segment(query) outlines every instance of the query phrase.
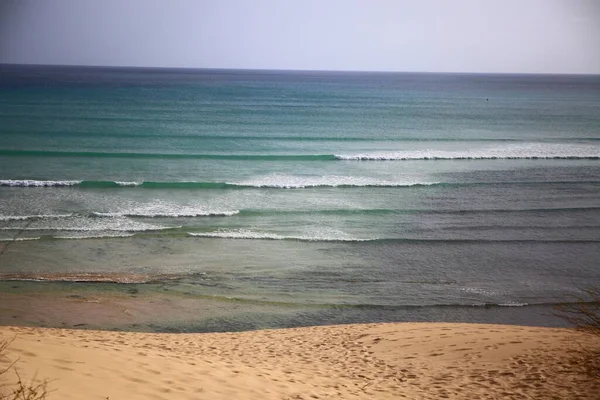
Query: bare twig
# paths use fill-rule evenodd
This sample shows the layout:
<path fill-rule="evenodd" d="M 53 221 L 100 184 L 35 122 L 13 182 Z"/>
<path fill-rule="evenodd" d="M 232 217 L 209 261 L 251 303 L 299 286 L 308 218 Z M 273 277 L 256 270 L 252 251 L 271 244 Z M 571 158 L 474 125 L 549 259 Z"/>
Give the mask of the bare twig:
<path fill-rule="evenodd" d="M 600 288 L 588 288 L 582 290 L 584 294 L 575 298 L 575 302 L 560 305 L 556 307 L 555 315 L 570 323 L 578 330 L 585 333 L 596 336 L 600 346 Z M 585 348 L 582 350 L 581 365 L 590 376 L 600 377 L 600 352 L 599 348 Z"/>
<path fill-rule="evenodd" d="M 47 398 L 48 393 L 47 386 L 48 382 L 46 380 L 38 381 L 35 375 L 30 381 L 23 381 L 15 367 L 18 360 L 10 362 L 9 366 L 0 370 L 0 380 L 5 377 L 5 374 L 11 370 L 15 372 L 17 379 L 16 383 L 8 385 L 6 384 L 0 385 L 0 389 L 4 388 L 8 388 L 8 391 L 4 390 L 0 390 L 0 400 L 43 400 Z M 6 353 L 9 346 L 14 340 L 14 338 L 10 340 L 0 340 L 0 358 L 7 358 Z"/>

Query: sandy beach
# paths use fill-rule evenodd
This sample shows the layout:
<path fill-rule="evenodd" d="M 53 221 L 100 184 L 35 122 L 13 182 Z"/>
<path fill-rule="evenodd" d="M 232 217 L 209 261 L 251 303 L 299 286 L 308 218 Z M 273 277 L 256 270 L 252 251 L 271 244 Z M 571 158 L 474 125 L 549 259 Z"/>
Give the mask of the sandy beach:
<path fill-rule="evenodd" d="M 444 398 L 467 399 L 597 399 L 600 382 L 586 375 L 576 363 L 582 348 L 593 347 L 593 338 L 568 329 L 495 325 L 428 323 L 345 325 L 213 334 L 163 334 L 15 327 L 0 327 L 0 338 L 13 339 L 7 358 L 0 361 L 0 367 L 13 360 L 23 378 L 35 376 L 49 380 L 50 399 L 399 399 L 435 399 Z"/>

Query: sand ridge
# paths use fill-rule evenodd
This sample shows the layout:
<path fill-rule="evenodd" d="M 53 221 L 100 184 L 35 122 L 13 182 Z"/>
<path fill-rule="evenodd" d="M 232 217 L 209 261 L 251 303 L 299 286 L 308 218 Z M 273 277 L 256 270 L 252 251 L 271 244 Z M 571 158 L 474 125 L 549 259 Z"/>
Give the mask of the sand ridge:
<path fill-rule="evenodd" d="M 392 323 L 329 326 L 230 333 L 200 334 L 156 334 L 43 328 L 0 327 L 0 337 L 7 339 L 16 337 L 10 348 L 9 358 L 18 360 L 19 371 L 24 377 L 37 376 L 50 379 L 51 399 L 342 399 L 524 399 L 598 399 L 600 382 L 584 374 L 574 360 L 582 349 L 593 346 L 593 338 L 568 329 L 469 324 L 419 323 Z M 2 360 L 0 367 L 10 361 Z"/>

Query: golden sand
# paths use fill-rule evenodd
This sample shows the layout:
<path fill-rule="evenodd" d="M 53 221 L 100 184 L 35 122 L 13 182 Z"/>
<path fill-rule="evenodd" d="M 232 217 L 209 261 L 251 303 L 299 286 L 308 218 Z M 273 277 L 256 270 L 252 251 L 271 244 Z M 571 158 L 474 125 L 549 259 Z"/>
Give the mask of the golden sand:
<path fill-rule="evenodd" d="M 394 323 L 384 324 L 347 325 L 215 334 L 157 334 L 19 327 L 0 327 L 0 338 L 16 338 L 9 348 L 9 358 L 18 360 L 16 365 L 22 377 L 36 376 L 50 380 L 50 399 L 102 399 L 106 400 L 139 399 L 398 399 L 599 399 L 600 382 L 583 373 L 575 361 L 582 349 L 591 347 L 594 339 L 569 329 L 469 324 L 423 323 Z M 2 360 L 0 368 L 10 361 Z"/>

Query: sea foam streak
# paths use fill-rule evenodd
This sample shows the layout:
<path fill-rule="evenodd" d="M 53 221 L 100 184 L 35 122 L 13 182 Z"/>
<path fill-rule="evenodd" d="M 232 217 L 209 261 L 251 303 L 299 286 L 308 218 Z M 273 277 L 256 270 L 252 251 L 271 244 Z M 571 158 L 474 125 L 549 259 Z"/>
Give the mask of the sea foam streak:
<path fill-rule="evenodd" d="M 261 232 L 243 229 L 237 230 L 222 230 L 210 232 L 188 232 L 188 235 L 196 237 L 218 238 L 237 239 L 248 239 L 271 240 L 286 240 L 309 241 L 321 241 L 336 242 L 340 241 L 347 242 L 360 242 L 378 240 L 376 239 L 363 239 L 350 237 L 342 233 L 343 234 L 324 235 L 318 232 L 314 235 L 307 234 L 293 235 L 284 235 L 268 232 Z"/>
<path fill-rule="evenodd" d="M 23 187 L 36 187 L 69 186 L 73 186 L 78 185 L 83 181 L 75 180 L 60 180 L 56 181 L 52 180 L 19 180 L 8 179 L 4 180 L 0 180 L 0 186 Z"/>
<path fill-rule="evenodd" d="M 70 218 L 50 220 L 44 219 L 34 220 L 26 226 L 22 226 L 23 224 L 3 226 L 0 230 L 9 230 L 18 231 L 22 230 L 33 231 L 62 231 L 85 232 L 104 231 L 135 232 L 154 231 L 181 228 L 179 227 L 163 226 L 146 223 L 125 218 L 92 218 L 80 216 L 75 216 Z"/>
<path fill-rule="evenodd" d="M 140 210 L 136 211 L 112 212 L 93 212 L 92 215 L 99 217 L 108 217 L 112 218 L 119 217 L 128 217 L 159 218 L 191 218 L 195 217 L 226 216 L 232 216 L 238 214 L 240 210 L 224 211 L 210 211 L 206 210 L 188 211 L 183 210 L 170 212 L 168 211 L 157 211 Z"/>
<path fill-rule="evenodd" d="M 119 186 L 129 186 L 134 187 L 139 186 L 143 184 L 143 182 L 129 181 L 115 181 L 115 183 Z"/>
<path fill-rule="evenodd" d="M 4 238 L 0 239 L 0 242 L 9 242 L 26 241 L 30 241 L 39 240 L 42 238 L 40 237 L 23 237 L 19 238 Z"/>
<path fill-rule="evenodd" d="M 172 274 L 147 274 L 113 273 L 106 273 L 99 272 L 95 273 L 0 273 L 0 281 L 39 281 L 62 282 L 83 282 L 124 283 L 146 283 L 156 281 L 167 281 L 181 279 L 182 275 Z"/>
<path fill-rule="evenodd" d="M 38 214 L 34 215 L 12 215 L 0 216 L 0 221 L 22 221 L 36 219 L 51 219 L 68 218 L 73 216 L 75 214 Z"/>
<path fill-rule="evenodd" d="M 203 189 L 208 190 L 262 188 L 272 188 L 287 189 L 321 187 L 406 187 L 424 185 L 435 185 L 439 182 L 400 182 L 363 177 L 339 176 L 334 175 L 317 177 L 313 176 L 283 176 L 273 175 L 240 182 L 202 182 L 198 181 L 164 182 L 154 182 L 150 181 L 138 182 L 104 181 L 53 181 L 17 180 L 0 180 L 0 186 L 31 187 L 69 187 L 73 186 L 85 188 L 94 188 L 98 189 L 115 188 L 174 189 Z"/>
<path fill-rule="evenodd" d="M 382 180 L 364 177 L 342 176 L 333 175 L 325 176 L 302 176 L 280 175 L 271 175 L 236 183 L 228 183 L 232 185 L 261 188 L 278 188 L 289 189 L 319 187 L 402 187 L 436 185 L 440 182 L 402 182 L 386 180 Z"/>
<path fill-rule="evenodd" d="M 342 160 L 447 160 L 488 159 L 600 159 L 600 146 L 596 145 L 576 144 L 536 143 L 523 144 L 462 150 L 440 150 L 436 149 L 405 151 L 377 152 L 353 154 L 335 154 L 336 158 Z"/>
<path fill-rule="evenodd" d="M 112 218 L 125 217 L 166 218 L 195 217 L 224 216 L 230 216 L 238 214 L 240 210 L 231 210 L 215 209 L 204 204 L 179 204 L 160 200 L 156 200 L 148 203 L 134 203 L 129 205 L 118 211 L 102 212 L 93 212 L 92 215 L 98 217 L 108 217 Z"/>
<path fill-rule="evenodd" d="M 53 236 L 54 239 L 99 239 L 122 238 L 128 238 L 136 235 L 133 233 L 110 233 L 94 234 L 78 232 L 72 232 L 70 233 Z"/>

